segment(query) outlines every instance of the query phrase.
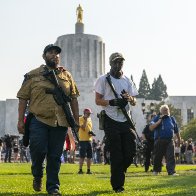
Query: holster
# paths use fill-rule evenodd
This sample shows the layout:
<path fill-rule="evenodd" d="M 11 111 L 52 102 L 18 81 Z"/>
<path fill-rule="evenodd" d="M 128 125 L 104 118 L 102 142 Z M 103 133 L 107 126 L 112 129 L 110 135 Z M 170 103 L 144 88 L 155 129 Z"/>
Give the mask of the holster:
<path fill-rule="evenodd" d="M 100 130 L 104 130 L 105 122 L 105 114 L 106 116 L 105 110 L 102 110 L 101 112 L 97 114 L 97 116 L 99 120 L 99 128 Z"/>
<path fill-rule="evenodd" d="M 25 132 L 23 136 L 23 145 L 26 147 L 28 147 L 29 143 L 29 131 L 30 133 L 29 128 L 31 120 L 34 116 L 32 113 L 29 113 L 26 118 L 25 127 Z"/>

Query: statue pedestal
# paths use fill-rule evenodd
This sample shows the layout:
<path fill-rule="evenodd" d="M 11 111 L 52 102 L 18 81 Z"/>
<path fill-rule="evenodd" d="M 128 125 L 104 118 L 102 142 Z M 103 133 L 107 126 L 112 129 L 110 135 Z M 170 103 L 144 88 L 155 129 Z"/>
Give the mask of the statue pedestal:
<path fill-rule="evenodd" d="M 82 23 L 78 23 L 78 21 L 75 25 L 75 33 L 78 34 L 84 33 L 84 24 Z"/>

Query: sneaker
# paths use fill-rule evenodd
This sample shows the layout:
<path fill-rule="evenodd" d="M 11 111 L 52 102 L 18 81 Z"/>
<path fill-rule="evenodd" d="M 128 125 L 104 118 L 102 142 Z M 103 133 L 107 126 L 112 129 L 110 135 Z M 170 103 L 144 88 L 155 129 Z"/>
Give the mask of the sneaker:
<path fill-rule="evenodd" d="M 49 192 L 48 193 L 49 196 L 61 196 L 61 192 L 60 194 L 59 190 L 55 189 L 56 190 L 53 190 Z"/>
<path fill-rule="evenodd" d="M 34 178 L 33 181 L 33 188 L 36 192 L 40 192 L 42 189 L 42 178 Z"/>
<path fill-rule="evenodd" d="M 157 176 L 155 175 L 158 175 L 158 172 L 155 172 L 154 170 L 153 175 Z"/>
<path fill-rule="evenodd" d="M 117 193 L 121 193 L 124 192 L 124 188 L 123 187 L 119 187 L 119 188 L 113 190 Z"/>
<path fill-rule="evenodd" d="M 179 174 L 175 173 L 171 174 L 168 175 L 175 176 L 179 176 Z"/>
<path fill-rule="evenodd" d="M 87 171 L 86 175 L 87 174 L 92 174 L 92 172 L 91 171 Z"/>
<path fill-rule="evenodd" d="M 79 169 L 78 174 L 83 174 L 83 172 L 84 171 L 80 170 Z"/>

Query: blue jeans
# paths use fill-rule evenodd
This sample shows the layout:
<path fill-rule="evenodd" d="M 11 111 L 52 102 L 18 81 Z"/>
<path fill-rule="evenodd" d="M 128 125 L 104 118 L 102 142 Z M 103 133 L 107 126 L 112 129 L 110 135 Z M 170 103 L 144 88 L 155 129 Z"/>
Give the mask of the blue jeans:
<path fill-rule="evenodd" d="M 31 166 L 33 176 L 36 178 L 42 178 L 43 176 L 44 164 L 45 157 L 46 159 L 46 164 L 47 162 L 46 171 L 47 176 L 46 185 L 46 190 L 49 192 L 55 189 L 59 189 L 60 184 L 58 176 L 60 168 L 61 162 L 60 158 L 62 154 L 65 140 L 65 137 L 67 132 L 67 128 L 58 126 L 56 127 L 52 127 L 43 123 L 39 121 L 34 117 L 31 120 L 29 128 L 30 132 L 30 151 L 32 162 L 32 168 Z"/>
<path fill-rule="evenodd" d="M 11 162 L 12 148 L 10 147 L 6 147 L 6 153 L 5 158 L 5 162 L 7 162 L 7 158 L 9 162 Z"/>

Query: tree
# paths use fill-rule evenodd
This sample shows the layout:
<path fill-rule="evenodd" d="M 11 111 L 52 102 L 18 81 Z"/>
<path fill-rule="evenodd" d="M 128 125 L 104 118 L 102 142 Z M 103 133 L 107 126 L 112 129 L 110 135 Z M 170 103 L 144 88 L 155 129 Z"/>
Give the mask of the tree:
<path fill-rule="evenodd" d="M 191 120 L 187 125 L 183 127 L 181 133 L 181 137 L 185 140 L 189 140 L 187 139 L 192 138 L 194 142 L 195 140 L 196 142 L 196 118 L 195 118 Z"/>
<path fill-rule="evenodd" d="M 157 95 L 156 94 L 156 81 L 157 81 L 155 77 L 154 80 L 152 84 L 152 87 L 150 91 L 149 100 L 156 100 Z"/>
<path fill-rule="evenodd" d="M 148 99 L 148 98 L 150 94 L 150 85 L 148 81 L 147 74 L 146 76 L 146 72 L 147 71 L 143 70 L 142 76 L 140 80 L 138 93 L 139 93 L 137 97 L 139 98 L 143 98 Z"/>
<path fill-rule="evenodd" d="M 164 83 L 160 74 L 157 79 L 154 79 L 154 83 L 153 81 L 151 92 L 149 98 L 153 100 L 156 100 L 161 101 L 168 97 L 167 91 L 167 87 Z"/>

